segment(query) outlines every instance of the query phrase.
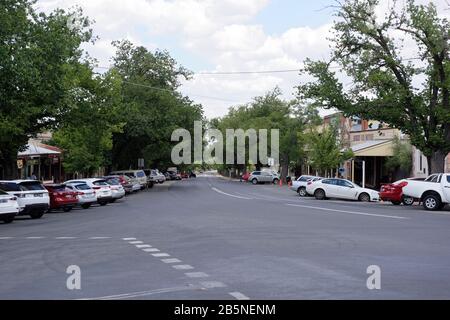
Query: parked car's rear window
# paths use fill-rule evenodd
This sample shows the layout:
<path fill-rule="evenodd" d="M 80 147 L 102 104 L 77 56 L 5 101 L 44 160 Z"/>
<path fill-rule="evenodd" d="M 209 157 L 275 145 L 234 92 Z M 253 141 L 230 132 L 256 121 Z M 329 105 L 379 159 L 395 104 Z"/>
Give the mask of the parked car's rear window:
<path fill-rule="evenodd" d="M 3 182 L 1 183 L 0 184 L 0 189 L 8 192 L 17 191 L 21 191 L 21 190 L 18 184 L 11 182 Z"/>
<path fill-rule="evenodd" d="M 31 182 L 21 182 L 20 185 L 22 191 L 38 191 L 45 190 L 41 183 L 33 181 L 29 181 Z"/>
<path fill-rule="evenodd" d="M 450 175 L 447 175 L 447 182 L 450 183 Z"/>
<path fill-rule="evenodd" d="M 142 171 L 138 171 L 136 174 L 137 177 L 141 178 L 146 176 L 144 172 Z"/>
<path fill-rule="evenodd" d="M 79 190 L 90 190 L 91 188 L 86 184 L 78 184 L 80 185 L 76 185 L 75 188 Z"/>
<path fill-rule="evenodd" d="M 118 179 L 116 178 L 111 178 L 107 180 L 107 183 L 111 185 L 120 185 L 120 183 Z"/>
<path fill-rule="evenodd" d="M 99 186 L 108 186 L 108 183 L 104 180 L 101 180 L 93 182 L 94 185 Z"/>
<path fill-rule="evenodd" d="M 65 185 L 59 185 L 57 186 L 51 186 L 52 189 L 56 191 L 65 191 L 66 187 Z"/>

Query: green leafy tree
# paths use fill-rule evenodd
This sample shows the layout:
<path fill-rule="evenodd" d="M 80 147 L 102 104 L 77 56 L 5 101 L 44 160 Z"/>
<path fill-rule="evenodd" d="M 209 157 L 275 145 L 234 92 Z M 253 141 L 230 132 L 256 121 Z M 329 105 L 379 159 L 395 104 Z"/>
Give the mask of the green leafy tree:
<path fill-rule="evenodd" d="M 385 164 L 386 168 L 393 171 L 399 169 L 408 174 L 411 172 L 413 163 L 412 162 L 412 158 L 413 154 L 411 145 L 407 141 L 402 141 L 397 137 L 395 137 L 393 145 L 393 156 L 388 158 Z"/>
<path fill-rule="evenodd" d="M 331 61 L 306 61 L 304 71 L 316 79 L 299 87 L 299 97 L 303 100 L 311 101 L 326 108 L 336 108 L 343 111 L 347 116 L 356 115 L 364 118 L 382 121 L 408 134 L 413 144 L 427 156 L 430 172 L 443 172 L 445 158 L 450 149 L 450 60 L 449 51 L 450 25 L 448 20 L 439 18 L 436 8 L 431 2 L 427 6 L 417 5 L 410 0 L 401 11 L 391 10 L 384 17 L 376 16 L 375 9 L 380 2 L 376 0 L 351 0 L 337 3 L 337 20 L 334 25 L 334 34 L 332 38 L 333 50 Z M 340 67 L 352 81 L 352 87 L 347 90 L 329 66 Z M 411 39 L 416 46 L 414 56 L 406 55 L 402 49 L 402 39 Z M 423 85 L 418 87 L 416 79 L 423 79 Z"/>
<path fill-rule="evenodd" d="M 203 111 L 201 106 L 192 102 L 189 98 L 181 95 L 177 90 L 180 78 L 189 79 L 191 73 L 180 65 L 165 51 L 150 52 L 146 48 L 134 45 L 128 41 L 113 42 L 118 50 L 114 59 L 114 69 L 122 78 L 121 94 L 123 98 L 120 116 L 125 125 L 122 132 L 113 134 L 113 141 L 112 160 L 115 167 L 123 168 L 136 167 L 138 158 L 145 158 L 147 166 L 157 166 L 162 167 L 171 165 L 170 155 L 174 143 L 171 142 L 171 133 L 178 128 L 183 128 L 193 133 L 194 121 L 202 121 Z"/>
<path fill-rule="evenodd" d="M 70 174 L 79 173 L 85 176 L 90 176 L 100 168 L 111 164 L 109 154 L 112 149 L 112 135 L 121 131 L 124 124 L 120 122 L 119 111 L 122 106 L 122 100 L 120 92 L 122 82 L 120 76 L 113 71 L 101 76 L 94 76 L 91 67 L 87 65 L 80 65 L 74 76 L 76 88 L 72 89 L 66 99 L 71 108 L 68 114 L 66 114 L 65 121 L 59 125 L 54 133 L 52 142 L 64 150 L 64 170 Z"/>
<path fill-rule="evenodd" d="M 73 64 L 77 64 L 82 56 L 81 44 L 92 39 L 92 34 L 89 28 L 90 21 L 82 15 L 80 10 L 68 12 L 57 10 L 49 14 L 36 13 L 33 7 L 35 1 L 27 0 L 1 0 L 0 5 L 0 163 L 5 178 L 15 178 L 17 174 L 16 160 L 18 151 L 24 147 L 30 137 L 60 121 L 65 114 L 68 107 L 65 103 L 65 97 L 68 89 L 67 72 Z M 68 23 L 77 16 L 77 25 Z"/>

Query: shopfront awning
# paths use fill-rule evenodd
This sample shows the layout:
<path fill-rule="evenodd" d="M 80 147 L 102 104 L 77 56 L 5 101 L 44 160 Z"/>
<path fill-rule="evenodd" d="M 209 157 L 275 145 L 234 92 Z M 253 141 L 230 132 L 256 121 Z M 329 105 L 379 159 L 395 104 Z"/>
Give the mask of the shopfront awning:
<path fill-rule="evenodd" d="M 393 140 L 373 140 L 371 141 L 367 141 L 360 144 L 355 145 L 351 147 L 355 157 L 388 157 L 393 156 Z"/>
<path fill-rule="evenodd" d="M 53 156 L 61 155 L 61 151 L 57 148 L 52 146 L 48 146 L 44 144 L 35 141 L 31 141 L 27 144 L 25 152 L 24 150 L 18 153 L 18 157 L 25 157 L 38 156 L 55 155 Z"/>

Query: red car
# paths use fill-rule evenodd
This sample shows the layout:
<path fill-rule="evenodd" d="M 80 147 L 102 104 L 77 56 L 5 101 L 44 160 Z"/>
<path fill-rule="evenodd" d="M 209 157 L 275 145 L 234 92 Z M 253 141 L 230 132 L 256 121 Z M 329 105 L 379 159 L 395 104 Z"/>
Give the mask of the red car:
<path fill-rule="evenodd" d="M 247 182 L 251 174 L 250 172 L 247 172 L 241 176 L 240 181 L 244 181 Z"/>
<path fill-rule="evenodd" d="M 188 179 L 189 177 L 188 173 L 184 172 L 181 174 L 181 178 L 184 179 Z"/>
<path fill-rule="evenodd" d="M 399 205 L 402 203 L 405 205 L 411 205 L 414 203 L 415 199 L 413 198 L 404 196 L 402 191 L 403 187 L 407 185 L 408 183 L 407 181 L 403 180 L 394 183 L 382 185 L 380 192 L 380 196 L 381 200 L 385 201 L 389 201 L 393 204 L 395 205 Z"/>
<path fill-rule="evenodd" d="M 77 198 L 78 193 L 70 190 L 63 184 L 50 184 L 44 186 L 48 190 L 50 199 L 50 206 L 49 211 L 53 209 L 63 209 L 64 212 L 68 212 L 72 210 L 72 208 L 78 204 L 78 196 Z"/>

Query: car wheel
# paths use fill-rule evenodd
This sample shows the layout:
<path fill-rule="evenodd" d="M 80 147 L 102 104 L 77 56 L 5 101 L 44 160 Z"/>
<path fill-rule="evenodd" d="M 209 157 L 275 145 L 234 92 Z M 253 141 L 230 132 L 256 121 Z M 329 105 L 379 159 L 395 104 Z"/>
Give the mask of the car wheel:
<path fill-rule="evenodd" d="M 84 209 L 86 209 L 90 208 L 91 204 L 83 204 L 80 206 Z"/>
<path fill-rule="evenodd" d="M 369 194 L 365 193 L 361 193 L 363 194 L 360 194 L 359 199 L 358 197 L 359 201 L 364 202 L 370 202 L 370 198 Z"/>
<path fill-rule="evenodd" d="M 70 212 L 72 209 L 72 207 L 66 207 L 62 209 L 64 210 L 62 211 L 66 212 Z"/>
<path fill-rule="evenodd" d="M 33 219 L 40 219 L 44 214 L 44 212 L 34 212 L 30 214 L 30 217 Z"/>
<path fill-rule="evenodd" d="M 399 205 L 402 203 L 399 201 L 392 201 L 390 202 L 394 205 Z"/>
<path fill-rule="evenodd" d="M 301 187 L 298 189 L 298 193 L 300 197 L 304 197 L 307 196 L 306 188 L 305 187 Z"/>
<path fill-rule="evenodd" d="M 112 203 L 116 202 L 117 199 L 112 199 L 111 198 L 110 203 Z"/>
<path fill-rule="evenodd" d="M 107 202 L 100 202 L 100 204 L 99 202 L 100 206 L 106 206 L 107 204 Z"/>
<path fill-rule="evenodd" d="M 8 224 L 13 222 L 14 218 L 14 216 L 11 216 L 4 218 L 3 221 L 5 224 Z"/>
<path fill-rule="evenodd" d="M 279 183 L 279 179 L 275 178 L 273 181 L 273 184 L 278 184 Z"/>
<path fill-rule="evenodd" d="M 414 198 L 410 197 L 403 197 L 402 201 L 405 206 L 410 206 L 414 204 Z"/>
<path fill-rule="evenodd" d="M 317 189 L 314 193 L 315 198 L 318 200 L 324 200 L 326 195 L 324 190 L 322 189 Z"/>
<path fill-rule="evenodd" d="M 435 211 L 440 209 L 442 208 L 441 205 L 442 205 L 441 201 L 438 196 L 437 196 L 433 194 L 428 194 L 430 195 L 426 195 L 423 199 L 423 207 L 427 210 L 431 211 Z"/>
<path fill-rule="evenodd" d="M 253 179 L 252 180 L 252 184 L 254 185 L 258 184 L 258 180 L 255 178 Z"/>

